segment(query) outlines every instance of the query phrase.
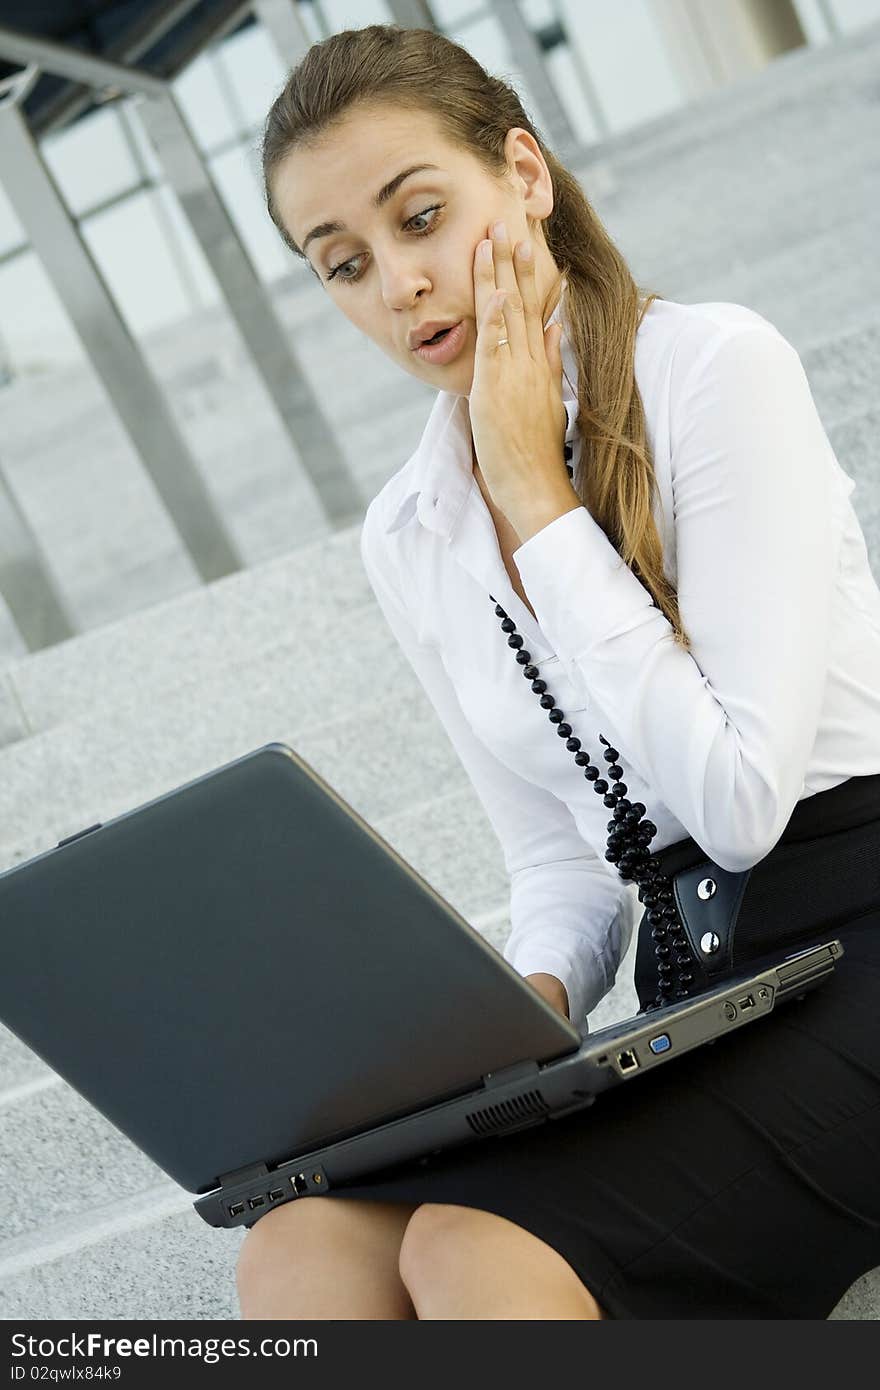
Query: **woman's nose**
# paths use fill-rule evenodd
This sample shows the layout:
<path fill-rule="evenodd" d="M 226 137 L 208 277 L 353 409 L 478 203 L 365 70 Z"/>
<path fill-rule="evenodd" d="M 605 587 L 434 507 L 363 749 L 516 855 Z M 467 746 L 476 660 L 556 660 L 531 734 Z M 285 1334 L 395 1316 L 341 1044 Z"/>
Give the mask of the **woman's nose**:
<path fill-rule="evenodd" d="M 411 310 L 418 300 L 419 295 L 430 288 L 430 282 L 425 275 L 416 273 L 406 267 L 392 268 L 380 269 L 380 277 L 383 301 L 389 309 L 401 311 Z"/>

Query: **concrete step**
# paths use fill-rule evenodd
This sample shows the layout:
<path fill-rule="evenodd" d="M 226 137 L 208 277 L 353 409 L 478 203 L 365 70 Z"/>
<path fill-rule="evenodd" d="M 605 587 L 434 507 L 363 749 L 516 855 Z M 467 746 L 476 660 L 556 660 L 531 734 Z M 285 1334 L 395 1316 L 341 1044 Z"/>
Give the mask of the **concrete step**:
<path fill-rule="evenodd" d="M 5 1320 L 183 1320 L 236 1319 L 240 1316 L 235 1286 L 235 1266 L 244 1232 L 211 1229 L 193 1210 L 189 1196 L 166 1181 L 140 1193 L 66 1219 L 45 1234 L 41 1243 L 24 1237 L 5 1243 L 0 1252 L 0 1316 Z"/>

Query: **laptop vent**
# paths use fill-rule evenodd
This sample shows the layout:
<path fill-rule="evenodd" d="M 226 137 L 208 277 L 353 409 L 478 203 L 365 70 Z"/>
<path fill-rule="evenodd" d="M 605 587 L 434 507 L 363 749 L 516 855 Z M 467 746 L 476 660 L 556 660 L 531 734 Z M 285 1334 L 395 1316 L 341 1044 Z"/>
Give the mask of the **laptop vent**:
<path fill-rule="evenodd" d="M 466 1118 L 473 1131 L 479 1135 L 489 1135 L 520 1124 L 529 1119 L 539 1119 L 549 1113 L 549 1108 L 539 1091 L 533 1090 L 518 1096 L 468 1113 Z"/>

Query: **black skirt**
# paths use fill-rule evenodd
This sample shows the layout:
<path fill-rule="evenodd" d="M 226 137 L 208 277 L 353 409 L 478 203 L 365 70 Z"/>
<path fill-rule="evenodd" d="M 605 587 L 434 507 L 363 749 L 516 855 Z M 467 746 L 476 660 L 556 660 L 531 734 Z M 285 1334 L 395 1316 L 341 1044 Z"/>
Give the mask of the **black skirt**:
<path fill-rule="evenodd" d="M 489 1138 L 333 1187 L 336 1199 L 446 1203 L 492 1211 L 531 1232 L 562 1255 L 611 1318 L 825 1318 L 859 1276 L 880 1265 L 880 899 L 878 870 L 865 877 L 843 874 L 833 928 L 809 939 L 841 938 L 845 952 L 832 977 L 802 999 L 783 1003 L 773 1014 L 602 1095 L 589 1108 L 516 1134 Z M 867 778 L 851 779 L 854 802 L 867 786 Z M 876 820 L 875 865 L 880 866 L 880 805 Z M 838 854 L 839 828 L 826 842 Z"/>

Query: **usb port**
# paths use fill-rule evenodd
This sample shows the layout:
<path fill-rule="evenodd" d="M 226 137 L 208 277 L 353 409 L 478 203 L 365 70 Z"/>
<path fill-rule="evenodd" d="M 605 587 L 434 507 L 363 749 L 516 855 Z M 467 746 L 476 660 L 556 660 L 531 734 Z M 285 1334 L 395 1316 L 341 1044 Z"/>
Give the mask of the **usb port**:
<path fill-rule="evenodd" d="M 738 1006 L 741 1011 L 744 1011 L 754 1007 L 754 997 L 750 994 L 738 1001 Z"/>
<path fill-rule="evenodd" d="M 281 1188 L 275 1189 L 269 1192 L 268 1196 L 271 1201 L 276 1201 L 284 1196 L 284 1189 Z"/>
<path fill-rule="evenodd" d="M 627 1072 L 636 1069 L 639 1064 L 635 1051 L 631 1048 L 618 1054 L 618 1062 L 621 1072 Z"/>
<path fill-rule="evenodd" d="M 234 1217 L 242 1213 L 245 1209 L 245 1204 L 241 1202 L 229 1205 L 229 1214 Z"/>
<path fill-rule="evenodd" d="M 263 1206 L 265 1203 L 265 1196 L 259 1196 L 248 1199 L 248 1204 L 252 1210 L 253 1209 Z"/>

